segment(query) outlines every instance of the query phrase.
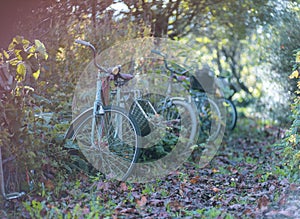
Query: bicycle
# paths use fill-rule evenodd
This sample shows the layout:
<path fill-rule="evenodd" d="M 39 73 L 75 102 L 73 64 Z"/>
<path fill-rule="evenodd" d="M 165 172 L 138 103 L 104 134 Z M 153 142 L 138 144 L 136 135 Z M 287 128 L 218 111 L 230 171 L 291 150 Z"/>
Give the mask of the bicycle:
<path fill-rule="evenodd" d="M 107 105 L 109 87 L 106 83 L 113 81 L 118 88 L 133 78 L 133 75 L 121 73 L 121 67 L 117 66 L 112 68 L 106 69 L 98 64 L 96 60 L 96 56 L 97 52 L 94 46 L 89 42 L 81 40 L 75 40 L 75 43 L 80 44 L 87 47 L 93 51 L 93 63 L 97 70 L 96 81 L 96 93 L 94 102 L 94 106 L 86 110 L 79 115 L 72 121 L 70 126 L 65 135 L 65 139 L 69 139 L 78 144 L 79 148 L 90 163 L 107 177 L 119 180 L 124 181 L 129 177 L 139 156 L 140 132 L 135 120 L 125 109 L 119 106 Z"/>
<path fill-rule="evenodd" d="M 227 81 L 225 77 L 217 76 L 216 81 L 219 87 L 225 87 L 229 89 L 231 91 L 233 91 L 233 93 L 229 95 L 228 94 L 226 98 L 221 98 L 220 101 L 222 105 L 223 105 L 225 109 L 227 114 L 226 117 L 227 118 L 226 123 L 226 129 L 229 130 L 234 130 L 234 129 L 236 125 L 238 116 L 237 115 L 237 110 L 235 105 L 232 100 L 233 95 L 237 92 L 237 90 L 235 86 L 229 82 Z"/>
<path fill-rule="evenodd" d="M 203 141 L 201 140 L 205 139 L 209 141 L 214 141 L 218 136 L 221 131 L 222 127 L 222 121 L 221 123 L 222 114 L 219 106 L 217 102 L 213 99 L 209 97 L 203 92 L 199 92 L 194 89 L 194 83 L 196 79 L 193 75 L 189 74 L 190 70 L 183 67 L 173 62 L 173 66 L 170 65 L 167 60 L 167 55 L 162 53 L 158 51 L 152 51 L 155 53 L 163 57 L 164 66 L 171 73 L 171 77 L 176 78 L 177 81 L 185 82 L 186 86 L 185 87 L 189 90 L 192 100 L 196 107 L 198 115 L 200 122 L 200 128 L 198 134 L 198 140 Z M 200 85 L 198 81 L 196 82 Z"/>
<path fill-rule="evenodd" d="M 224 110 L 226 114 L 226 116 L 225 114 L 226 120 L 226 130 L 232 130 L 235 128 L 237 120 L 237 112 L 236 108 L 234 104 L 230 99 L 221 97 L 223 98 L 216 98 L 214 101 L 210 100 L 211 105 L 216 105 L 216 103 L 220 106 L 226 110 Z M 193 96 L 196 96 L 195 101 L 199 103 L 203 96 L 205 99 L 205 92 L 203 88 L 198 81 L 194 76 L 190 76 L 191 88 L 192 93 L 193 91 Z M 220 79 L 218 78 L 218 80 L 222 80 Z"/>
<path fill-rule="evenodd" d="M 181 154 L 186 153 L 186 155 L 194 143 L 197 135 L 198 123 L 198 119 L 192 102 L 188 98 L 180 97 L 176 97 L 172 95 L 172 87 L 175 78 L 175 81 L 180 82 L 180 78 L 176 78 L 176 75 L 172 71 L 169 76 L 164 78 L 166 81 L 164 94 L 148 92 L 144 93 L 135 86 L 134 89 L 128 89 L 128 91 L 122 91 L 123 99 L 116 91 L 116 104 L 121 104 L 127 108 L 130 113 L 136 120 L 141 132 L 141 139 L 140 158 L 137 163 L 144 163 L 150 161 L 163 159 L 167 156 L 174 155 L 174 153 Z M 148 74 L 150 78 L 148 79 L 161 79 L 157 74 L 153 75 Z M 159 155 L 156 154 L 156 150 L 160 150 Z M 185 156 L 181 156 L 180 160 Z"/>

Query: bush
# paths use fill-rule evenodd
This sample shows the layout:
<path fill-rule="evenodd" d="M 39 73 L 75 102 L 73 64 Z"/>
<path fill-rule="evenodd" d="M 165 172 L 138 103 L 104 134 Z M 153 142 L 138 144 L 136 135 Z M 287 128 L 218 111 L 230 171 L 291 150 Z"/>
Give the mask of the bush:
<path fill-rule="evenodd" d="M 7 51 L 3 50 L 0 54 L 1 77 L 0 90 L 0 137 L 0 145 L 3 157 L 3 162 L 4 176 L 6 180 L 6 190 L 10 192 L 22 189 L 27 186 L 25 182 L 29 183 L 28 176 L 31 170 L 38 166 L 36 160 L 40 160 L 38 152 L 45 144 L 41 144 L 44 138 L 42 134 L 43 130 L 39 125 L 40 121 L 36 116 L 36 101 L 34 97 L 36 87 L 38 82 L 40 71 L 39 61 L 43 59 L 47 59 L 47 54 L 44 46 L 38 39 L 33 43 L 21 37 L 15 37 L 9 46 Z"/>
<path fill-rule="evenodd" d="M 285 138 L 283 143 L 284 145 L 284 155 L 286 159 L 284 164 L 288 169 L 290 176 L 292 180 L 299 180 L 300 172 L 300 95 L 299 97 L 300 91 L 300 49 L 296 50 L 296 56 L 295 63 L 293 69 L 293 71 L 289 78 L 291 79 L 295 79 L 297 83 L 297 89 L 295 92 L 296 96 L 295 96 L 293 104 L 291 105 L 293 122 Z"/>

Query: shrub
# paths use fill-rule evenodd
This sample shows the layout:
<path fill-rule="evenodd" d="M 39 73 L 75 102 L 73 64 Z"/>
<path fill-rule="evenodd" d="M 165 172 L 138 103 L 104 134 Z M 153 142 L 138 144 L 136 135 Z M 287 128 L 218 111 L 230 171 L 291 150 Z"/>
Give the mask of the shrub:
<path fill-rule="evenodd" d="M 1 77 L 0 97 L 0 145 L 3 157 L 4 176 L 6 180 L 6 191 L 19 190 L 25 186 L 22 182 L 26 182 L 26 177 L 32 168 L 37 165 L 35 161 L 39 159 L 38 151 L 42 145 L 43 137 L 38 126 L 38 119 L 35 117 L 36 113 L 36 102 L 34 96 L 40 72 L 40 68 L 39 61 L 43 59 L 47 59 L 47 54 L 44 45 L 37 39 L 33 43 L 19 36 L 13 39 L 9 46 L 7 51 L 3 50 L 0 54 Z"/>
<path fill-rule="evenodd" d="M 291 79 L 297 80 L 297 89 L 295 92 L 296 96 L 295 96 L 293 104 L 291 105 L 292 115 L 293 121 L 289 130 L 283 143 L 284 144 L 284 148 L 285 164 L 289 171 L 291 179 L 295 180 L 299 180 L 300 172 L 300 95 L 299 97 L 300 91 L 300 50 L 299 48 L 296 52 L 295 64 L 294 65 L 292 74 L 288 77 Z"/>

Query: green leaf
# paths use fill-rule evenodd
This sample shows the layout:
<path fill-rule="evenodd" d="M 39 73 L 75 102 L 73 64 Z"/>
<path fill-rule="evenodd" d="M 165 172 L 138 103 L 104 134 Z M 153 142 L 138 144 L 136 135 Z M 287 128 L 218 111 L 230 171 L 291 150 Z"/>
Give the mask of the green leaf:
<path fill-rule="evenodd" d="M 46 59 L 48 58 L 48 53 L 47 55 L 46 49 L 43 43 L 38 40 L 35 40 L 36 50 L 37 51 Z"/>

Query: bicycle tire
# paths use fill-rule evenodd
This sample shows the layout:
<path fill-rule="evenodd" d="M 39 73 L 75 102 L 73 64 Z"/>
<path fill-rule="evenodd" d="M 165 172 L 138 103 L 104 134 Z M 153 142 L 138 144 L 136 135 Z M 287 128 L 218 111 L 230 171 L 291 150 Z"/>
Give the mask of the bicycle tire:
<path fill-rule="evenodd" d="M 223 98 L 222 100 L 221 98 L 222 103 L 225 108 L 226 112 L 226 126 L 227 130 L 233 130 L 235 128 L 237 120 L 237 112 L 236 108 L 234 104 L 231 100 Z"/>
<path fill-rule="evenodd" d="M 104 106 L 104 114 L 95 117 L 93 114 L 93 108 L 88 109 L 77 117 L 71 125 L 66 135 L 66 139 L 71 139 L 76 143 L 77 143 L 81 151 L 88 161 L 90 163 L 107 177 L 116 179 L 124 182 L 130 175 L 138 158 L 139 154 L 140 132 L 134 119 L 122 108 L 115 106 Z M 93 138 L 91 128 L 93 125 L 93 118 L 96 134 Z"/>
<path fill-rule="evenodd" d="M 165 124 L 165 127 L 161 129 L 158 127 L 152 126 L 152 130 L 150 136 L 143 138 L 143 142 L 150 139 L 155 140 L 150 147 L 146 147 L 141 149 L 141 158 L 139 162 L 146 162 L 152 160 L 157 160 L 161 159 L 171 153 L 176 145 L 187 145 L 189 146 L 195 143 L 195 138 L 197 134 L 198 123 L 197 118 L 196 110 L 187 102 L 181 98 L 172 97 L 167 100 L 165 96 L 158 94 L 153 93 L 149 93 L 145 95 L 144 94 L 143 99 L 149 100 L 157 112 L 161 120 L 160 124 Z M 188 129 L 190 133 L 183 135 L 184 129 Z M 186 125 L 187 121 L 183 122 L 182 117 L 191 122 Z M 159 156 L 157 155 L 157 151 L 159 151 Z M 165 101 L 168 101 L 167 105 Z M 187 115 L 183 115 L 184 112 Z"/>
<path fill-rule="evenodd" d="M 194 144 L 196 137 L 197 139 L 197 135 L 198 123 L 197 114 L 194 109 L 192 105 L 189 103 L 185 101 L 181 100 L 176 100 L 177 99 L 173 100 L 173 102 L 174 105 L 183 106 L 186 110 L 190 116 L 191 121 L 190 128 L 189 145 Z"/>
<path fill-rule="evenodd" d="M 198 113 L 200 121 L 199 137 L 199 141 L 200 140 L 206 139 L 210 141 L 214 141 L 218 136 L 221 131 L 222 123 L 221 118 L 222 120 L 222 115 L 218 105 L 215 101 L 210 98 L 206 96 L 201 96 L 198 101 L 195 101 L 195 103 Z"/>

